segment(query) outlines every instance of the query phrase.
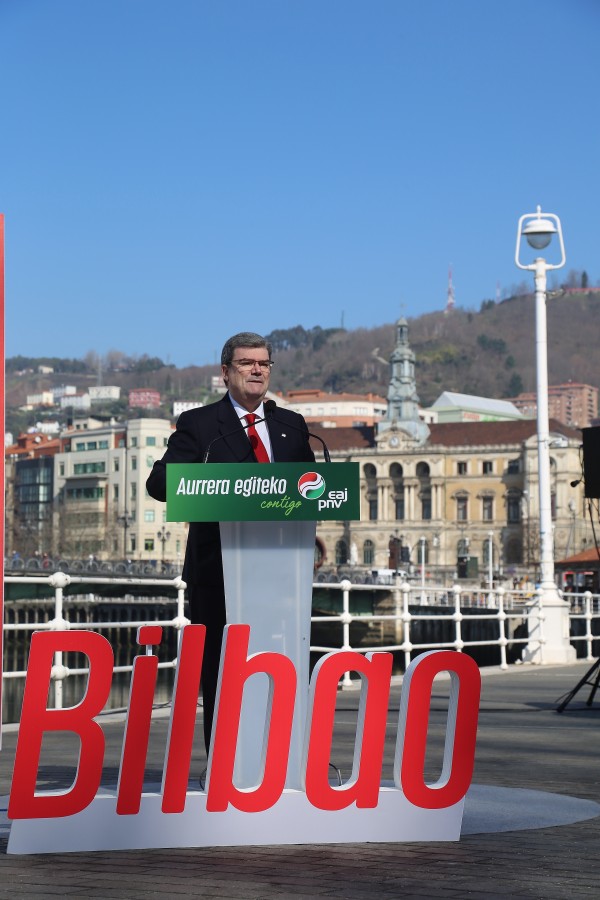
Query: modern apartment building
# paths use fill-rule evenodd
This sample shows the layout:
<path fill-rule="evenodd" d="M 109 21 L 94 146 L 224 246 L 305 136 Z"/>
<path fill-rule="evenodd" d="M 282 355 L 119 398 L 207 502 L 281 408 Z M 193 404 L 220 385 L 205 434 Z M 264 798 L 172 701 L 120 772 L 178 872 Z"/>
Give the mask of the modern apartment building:
<path fill-rule="evenodd" d="M 102 558 L 125 558 L 174 562 L 183 561 L 187 525 L 181 523 L 166 523 L 166 505 L 153 500 L 146 492 L 145 482 L 154 461 L 162 456 L 172 428 L 168 420 L 144 418 L 83 430 L 70 429 L 61 433 L 61 451 L 55 456 L 54 501 L 54 540 L 53 555 L 82 558 L 92 555 Z"/>
<path fill-rule="evenodd" d="M 549 386 L 548 391 L 549 416 L 569 426 L 581 428 L 591 426 L 598 416 L 598 388 L 585 384 L 569 382 L 565 384 Z M 535 393 L 522 393 L 511 401 L 526 417 L 535 418 L 537 414 L 537 398 Z"/>

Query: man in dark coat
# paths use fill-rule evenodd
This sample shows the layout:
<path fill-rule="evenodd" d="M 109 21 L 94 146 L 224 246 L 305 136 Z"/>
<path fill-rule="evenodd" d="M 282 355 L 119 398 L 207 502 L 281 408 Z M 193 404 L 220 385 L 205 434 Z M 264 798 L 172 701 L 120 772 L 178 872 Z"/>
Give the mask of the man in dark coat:
<path fill-rule="evenodd" d="M 162 460 L 155 462 L 146 484 L 148 493 L 157 500 L 166 501 L 166 465 L 170 463 L 229 462 L 234 463 L 266 461 L 287 462 L 314 462 L 314 454 L 309 444 L 307 426 L 301 415 L 282 408 L 270 409 L 265 418 L 264 398 L 268 389 L 272 364 L 270 343 L 258 334 L 243 332 L 232 337 L 224 344 L 221 360 L 223 378 L 228 390 L 223 399 L 213 404 L 181 413 Z M 226 622 L 225 601 L 219 524 L 198 522 L 190 524 L 182 577 L 187 585 L 191 623 L 207 625 L 202 675 L 205 744 L 208 752 L 212 727 L 223 629 Z M 250 436 L 246 428 L 248 412 L 258 419 Z"/>

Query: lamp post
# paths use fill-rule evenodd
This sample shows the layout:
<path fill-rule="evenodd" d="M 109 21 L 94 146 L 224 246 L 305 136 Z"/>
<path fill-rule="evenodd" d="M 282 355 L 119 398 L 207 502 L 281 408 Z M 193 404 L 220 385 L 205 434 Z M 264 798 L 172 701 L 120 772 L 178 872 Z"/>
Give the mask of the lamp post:
<path fill-rule="evenodd" d="M 422 587 L 421 601 L 422 605 L 427 605 L 427 601 L 425 593 L 425 551 L 426 539 L 423 535 L 419 540 L 420 546 L 420 556 L 421 578 L 421 589 Z"/>
<path fill-rule="evenodd" d="M 538 477 L 539 482 L 540 580 L 540 599 L 545 611 L 544 642 L 528 645 L 524 655 L 546 662 L 565 662 L 574 658 L 574 649 L 569 645 L 567 605 L 559 597 L 554 578 L 554 567 L 550 477 L 547 342 L 546 304 L 547 272 L 565 266 L 566 259 L 561 225 L 558 215 L 543 213 L 538 205 L 536 213 L 525 214 L 519 218 L 515 256 L 515 262 L 518 268 L 534 272 L 535 287 L 536 361 Z M 522 263 L 520 257 L 522 238 L 536 251 L 544 250 L 550 243 L 555 234 L 559 240 L 560 258 L 557 263 L 549 263 L 541 256 L 536 257 L 532 263 Z"/>
<path fill-rule="evenodd" d="M 127 559 L 128 555 L 127 536 L 129 527 L 133 524 L 134 518 L 132 514 L 125 509 L 123 514 L 117 516 L 117 522 L 123 527 L 124 531 L 124 537 L 123 541 L 124 545 L 124 557 Z"/>
<path fill-rule="evenodd" d="M 163 527 L 157 532 L 157 538 L 162 542 L 161 565 L 162 569 L 164 569 L 165 543 L 169 540 L 170 536 L 170 531 L 166 530 L 165 526 L 161 526 Z"/>
<path fill-rule="evenodd" d="M 488 574 L 489 590 L 492 591 L 493 589 L 493 546 L 494 532 L 490 531 L 488 534 Z"/>

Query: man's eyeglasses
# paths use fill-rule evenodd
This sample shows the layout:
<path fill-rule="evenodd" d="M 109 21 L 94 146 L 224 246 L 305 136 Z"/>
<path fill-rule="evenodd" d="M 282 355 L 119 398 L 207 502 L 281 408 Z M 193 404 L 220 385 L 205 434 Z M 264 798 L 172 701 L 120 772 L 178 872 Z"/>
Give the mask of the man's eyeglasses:
<path fill-rule="evenodd" d="M 271 360 L 268 360 L 236 359 L 231 362 L 241 371 L 250 371 L 254 366 L 258 365 L 263 373 L 268 373 L 275 363 Z"/>

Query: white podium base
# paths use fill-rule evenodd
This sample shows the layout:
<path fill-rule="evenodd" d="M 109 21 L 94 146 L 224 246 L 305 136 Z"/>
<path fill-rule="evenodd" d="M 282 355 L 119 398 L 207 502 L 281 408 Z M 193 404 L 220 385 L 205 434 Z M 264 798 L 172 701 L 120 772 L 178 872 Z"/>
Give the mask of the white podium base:
<path fill-rule="evenodd" d="M 459 841 L 465 799 L 452 806 L 441 810 L 422 809 L 409 803 L 402 792 L 394 788 L 381 787 L 377 808 L 358 809 L 353 805 L 343 810 L 328 812 L 312 807 L 303 791 L 285 790 L 275 806 L 262 812 L 244 813 L 232 807 L 223 813 L 206 812 L 206 793 L 189 792 L 184 812 L 173 815 L 161 813 L 161 794 L 143 794 L 140 812 L 136 816 L 116 815 L 116 795 L 97 796 L 85 810 L 71 817 L 13 820 L 7 852 L 13 854 L 54 853 L 89 851 L 200 847 L 385 842 Z"/>
<path fill-rule="evenodd" d="M 312 586 L 316 525 L 314 521 L 268 522 L 221 522 L 220 527 L 227 616 L 228 624 L 248 624 L 251 628 L 249 653 L 272 652 L 283 654 L 293 662 L 298 678 L 297 693 L 290 749 L 286 787 L 296 790 L 301 788 L 302 751 L 308 704 Z M 251 787 L 261 781 L 263 744 L 269 684 L 267 676 L 258 675 L 251 677 L 245 686 L 236 759 L 235 782 L 239 788 Z"/>

